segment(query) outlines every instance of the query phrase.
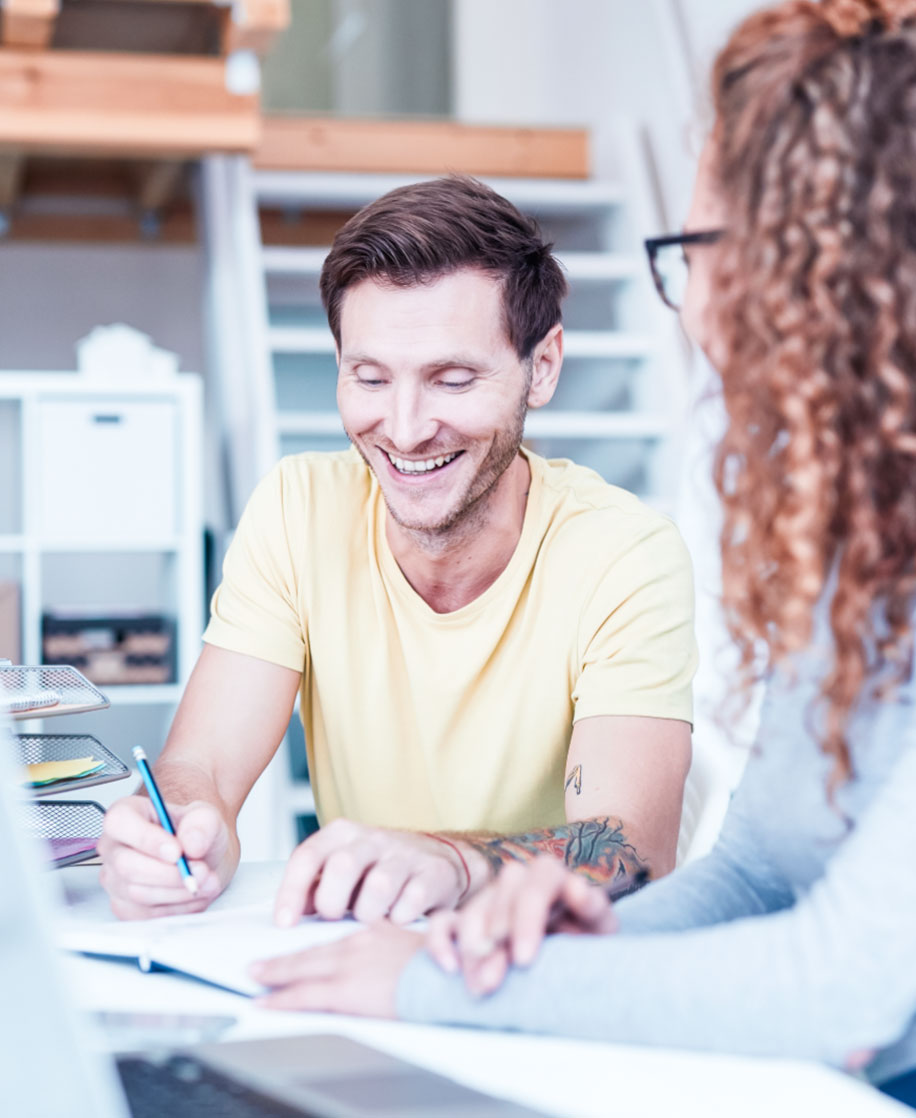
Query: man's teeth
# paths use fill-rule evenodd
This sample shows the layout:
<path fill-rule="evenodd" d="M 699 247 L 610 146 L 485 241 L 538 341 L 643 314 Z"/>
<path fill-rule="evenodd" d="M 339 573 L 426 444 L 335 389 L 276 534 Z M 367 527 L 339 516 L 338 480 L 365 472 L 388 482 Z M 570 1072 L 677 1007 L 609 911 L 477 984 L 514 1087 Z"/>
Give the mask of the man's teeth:
<path fill-rule="evenodd" d="M 457 456 L 457 452 L 443 456 L 420 461 L 405 460 L 386 453 L 391 462 L 399 472 L 408 473 L 419 473 L 426 472 L 442 466 L 450 462 Z"/>

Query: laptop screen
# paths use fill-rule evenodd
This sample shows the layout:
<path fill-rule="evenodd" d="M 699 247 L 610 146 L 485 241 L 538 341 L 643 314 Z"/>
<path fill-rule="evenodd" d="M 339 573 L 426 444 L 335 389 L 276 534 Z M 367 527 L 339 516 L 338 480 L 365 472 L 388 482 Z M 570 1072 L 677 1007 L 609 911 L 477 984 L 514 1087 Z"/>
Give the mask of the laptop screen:
<path fill-rule="evenodd" d="M 53 906 L 60 901 L 56 875 L 45 868 L 34 841 L 24 833 L 19 806 L 24 796 L 15 742 L 6 713 L 0 707 L 0 850 L 3 860 L 0 894 L 0 1078 L 3 1113 L 23 1118 L 46 1118 L 56 1115 L 79 1118 L 127 1118 L 128 1111 L 110 1062 L 92 1053 L 82 1040 L 82 1025 L 67 996 L 62 966 L 48 932 Z"/>

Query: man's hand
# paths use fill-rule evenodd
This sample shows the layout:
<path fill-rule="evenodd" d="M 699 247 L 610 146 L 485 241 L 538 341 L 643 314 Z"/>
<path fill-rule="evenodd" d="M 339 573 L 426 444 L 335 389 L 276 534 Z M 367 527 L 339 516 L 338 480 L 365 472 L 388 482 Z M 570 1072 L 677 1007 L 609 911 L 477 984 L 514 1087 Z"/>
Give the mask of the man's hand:
<path fill-rule="evenodd" d="M 225 888 L 234 868 L 226 856 L 230 845 L 227 824 L 213 805 L 201 801 L 182 806 L 167 804 L 178 837 L 169 836 L 159 823 L 152 805 L 147 798 L 134 795 L 117 801 L 107 810 L 98 850 L 103 862 L 99 880 L 109 894 L 112 910 L 120 919 L 140 919 L 202 911 Z M 183 851 L 200 889 L 196 896 L 190 896 L 175 862 Z"/>
<path fill-rule="evenodd" d="M 502 985 L 510 965 L 528 966 L 534 961 L 545 936 L 556 932 L 606 934 L 617 930 L 617 920 L 605 891 L 550 856 L 542 856 L 527 864 L 514 862 L 507 865 L 497 879 L 474 896 L 459 912 L 439 912 L 430 919 L 426 944 L 429 954 L 447 973 L 462 972 L 469 990 L 477 996 L 492 992 Z"/>
<path fill-rule="evenodd" d="M 275 922 L 284 927 L 296 923 L 302 914 L 318 914 L 326 919 L 339 919 L 349 912 L 361 922 L 373 923 L 387 916 L 396 924 L 406 924 L 437 908 L 453 908 L 468 887 L 467 874 L 451 845 L 422 834 L 367 827 L 341 818 L 327 825 L 300 845 L 291 856 L 278 892 L 275 907 Z"/>
<path fill-rule="evenodd" d="M 252 964 L 250 973 L 255 980 L 272 989 L 271 993 L 259 999 L 256 1004 L 273 1009 L 342 1013 L 391 1018 L 395 1017 L 397 985 L 405 967 L 423 945 L 422 935 L 382 922 L 374 927 L 345 937 L 334 943 Z"/>

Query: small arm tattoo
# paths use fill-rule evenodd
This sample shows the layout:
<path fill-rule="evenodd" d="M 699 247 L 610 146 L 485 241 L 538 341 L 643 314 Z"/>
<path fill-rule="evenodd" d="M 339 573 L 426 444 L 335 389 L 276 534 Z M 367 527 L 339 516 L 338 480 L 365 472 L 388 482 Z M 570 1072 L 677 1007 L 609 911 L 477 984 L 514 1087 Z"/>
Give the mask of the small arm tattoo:
<path fill-rule="evenodd" d="M 465 841 L 484 856 L 495 875 L 509 861 L 529 861 L 541 854 L 549 854 L 563 861 L 569 868 L 579 871 L 595 883 L 606 884 L 625 877 L 635 877 L 647 871 L 647 866 L 627 838 L 621 821 L 613 817 L 599 817 L 518 835 L 509 836 L 477 837 L 463 836 Z"/>
<path fill-rule="evenodd" d="M 578 765 L 568 774 L 563 791 L 567 791 L 572 783 L 577 796 L 581 794 L 582 780 L 582 766 Z"/>

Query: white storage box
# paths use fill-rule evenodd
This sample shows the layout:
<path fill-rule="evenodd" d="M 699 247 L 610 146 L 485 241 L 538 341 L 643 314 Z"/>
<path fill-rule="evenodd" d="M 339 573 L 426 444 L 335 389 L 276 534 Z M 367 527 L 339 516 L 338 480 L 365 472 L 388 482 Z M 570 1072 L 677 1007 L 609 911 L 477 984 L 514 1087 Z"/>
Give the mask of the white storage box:
<path fill-rule="evenodd" d="M 171 402 L 120 399 L 98 400 L 38 401 L 37 408 L 38 476 L 35 480 L 35 521 L 32 530 L 52 541 L 94 542 L 115 541 L 153 542 L 174 539 L 179 529 L 177 470 L 177 407 Z"/>

